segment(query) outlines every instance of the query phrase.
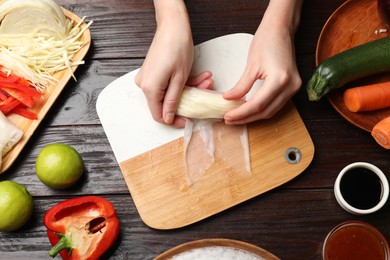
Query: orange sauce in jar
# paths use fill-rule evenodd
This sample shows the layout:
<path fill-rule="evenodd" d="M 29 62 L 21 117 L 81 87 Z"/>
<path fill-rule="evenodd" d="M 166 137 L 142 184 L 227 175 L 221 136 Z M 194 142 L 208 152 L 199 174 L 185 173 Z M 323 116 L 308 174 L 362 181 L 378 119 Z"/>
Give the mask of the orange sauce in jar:
<path fill-rule="evenodd" d="M 328 235 L 325 241 L 323 249 L 323 259 L 328 260 L 333 260 L 337 259 L 341 260 L 350 259 L 357 260 L 361 259 L 368 260 L 385 260 L 389 259 L 389 247 L 387 242 L 383 235 L 379 231 L 369 224 L 362 222 L 354 222 L 346 222 L 334 228 Z"/>

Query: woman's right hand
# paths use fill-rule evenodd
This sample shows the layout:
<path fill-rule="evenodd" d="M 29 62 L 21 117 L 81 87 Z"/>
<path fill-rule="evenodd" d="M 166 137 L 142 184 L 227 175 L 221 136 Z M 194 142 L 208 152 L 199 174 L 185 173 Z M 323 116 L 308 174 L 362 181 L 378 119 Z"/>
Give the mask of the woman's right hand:
<path fill-rule="evenodd" d="M 160 123 L 169 124 L 177 127 L 181 127 L 182 123 L 176 123 L 177 119 L 175 115 L 181 93 L 184 86 L 189 76 L 193 61 L 194 51 L 192 36 L 187 12 L 183 1 L 179 0 L 166 0 L 162 1 L 156 0 L 155 2 L 157 25 L 157 29 L 151 45 L 144 62 L 141 68 L 135 78 L 135 82 L 143 91 L 147 100 L 149 108 L 154 119 Z"/>

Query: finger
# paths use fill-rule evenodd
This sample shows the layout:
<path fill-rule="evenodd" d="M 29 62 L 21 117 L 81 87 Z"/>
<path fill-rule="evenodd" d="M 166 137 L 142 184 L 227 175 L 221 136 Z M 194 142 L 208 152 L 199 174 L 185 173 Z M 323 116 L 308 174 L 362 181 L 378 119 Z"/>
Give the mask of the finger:
<path fill-rule="evenodd" d="M 184 85 L 180 83 L 182 78 L 177 77 L 176 79 L 172 79 L 170 84 L 165 95 L 163 105 L 163 121 L 167 124 L 172 124 L 173 127 L 182 128 L 185 124 L 185 120 L 175 116 L 177 108 Z M 204 89 L 210 88 L 214 83 L 212 76 L 212 72 L 206 71 L 194 77 L 190 77 L 187 81 L 187 85 L 196 87 Z"/>
<path fill-rule="evenodd" d="M 177 108 L 180 96 L 184 87 L 185 80 L 180 76 L 175 76 L 171 78 L 170 82 L 165 94 L 162 107 L 162 111 L 163 121 L 167 124 L 172 124 L 174 121 Z"/>
<path fill-rule="evenodd" d="M 156 97 L 149 95 L 145 95 L 145 97 L 146 97 L 149 109 L 154 120 L 161 123 L 164 123 L 163 119 L 162 108 L 163 110 L 163 105 L 161 97 Z M 161 93 L 162 95 L 163 97 L 163 93 Z"/>
<path fill-rule="evenodd" d="M 254 115 L 258 115 L 261 110 L 259 110 L 256 104 L 251 100 L 249 100 L 237 108 L 230 111 L 225 114 L 224 119 L 226 124 L 240 124 L 245 122 L 249 120 L 247 119 L 251 117 Z"/>
<path fill-rule="evenodd" d="M 244 118 L 241 118 L 237 120 L 231 120 L 225 121 L 226 124 L 231 125 L 236 125 L 245 124 L 253 122 L 264 119 L 268 119 L 272 117 L 286 104 L 289 99 L 284 99 L 280 96 L 279 95 L 275 101 L 276 102 L 272 102 L 262 110 L 254 114 L 252 114 Z"/>
<path fill-rule="evenodd" d="M 164 97 L 165 91 L 168 81 L 163 74 L 156 76 L 152 78 L 143 78 L 143 69 L 142 67 L 135 77 L 135 82 L 140 89 L 142 90 L 147 101 L 148 106 L 152 116 L 154 120 L 158 122 L 163 123 L 162 110 L 162 101 Z"/>
<path fill-rule="evenodd" d="M 297 91 L 288 92 L 284 92 L 282 93 L 283 88 L 289 86 L 286 86 L 282 85 L 282 87 L 276 89 L 279 91 L 275 92 L 275 95 L 268 101 L 270 102 L 263 102 L 264 107 L 263 108 L 259 108 L 258 112 L 252 114 L 245 117 L 239 118 L 241 117 L 237 117 L 237 119 L 229 120 L 229 118 L 226 122 L 225 120 L 226 124 L 243 124 L 253 122 L 257 120 L 263 119 L 267 119 L 273 117 L 293 96 L 296 92 Z"/>
<path fill-rule="evenodd" d="M 173 127 L 177 128 L 181 128 L 185 127 L 186 121 L 186 119 L 180 116 L 178 116 L 176 115 L 172 124 L 170 125 Z"/>
<path fill-rule="evenodd" d="M 143 72 L 142 67 L 141 68 L 137 73 L 135 76 L 134 81 L 135 84 L 139 87 L 140 87 L 141 83 L 142 76 Z"/>
<path fill-rule="evenodd" d="M 211 78 L 212 77 L 212 73 L 210 71 L 207 71 L 203 72 L 198 75 L 194 76 L 190 76 L 187 81 L 186 84 L 186 85 L 191 86 L 197 86 L 202 83 L 202 82 Z"/>
<path fill-rule="evenodd" d="M 243 104 L 237 108 L 230 111 L 226 113 L 224 118 L 226 122 L 231 122 L 247 118 L 252 115 L 258 114 L 268 106 L 270 102 L 276 98 L 280 91 L 274 91 L 272 85 L 269 81 L 265 80 L 263 86 L 248 100 Z"/>
<path fill-rule="evenodd" d="M 201 82 L 199 85 L 195 86 L 196 87 L 202 89 L 207 89 L 211 88 L 214 84 L 214 80 L 211 78 L 209 79 L 207 79 Z"/>
<path fill-rule="evenodd" d="M 244 73 L 243 74 L 239 80 L 232 89 L 224 93 L 223 97 L 228 100 L 234 100 L 243 98 L 249 91 L 252 87 L 258 78 L 259 78 L 257 74 L 250 71 L 250 69 L 245 69 Z"/>

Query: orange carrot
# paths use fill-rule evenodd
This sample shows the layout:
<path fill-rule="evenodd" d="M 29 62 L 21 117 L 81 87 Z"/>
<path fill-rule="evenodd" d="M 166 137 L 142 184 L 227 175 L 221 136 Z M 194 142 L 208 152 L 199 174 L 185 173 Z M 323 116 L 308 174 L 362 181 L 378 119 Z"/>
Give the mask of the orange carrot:
<path fill-rule="evenodd" d="M 385 148 L 386 149 L 390 149 L 390 116 L 388 116 L 383 119 L 376 124 L 371 132 L 371 134 L 378 144 Z"/>
<path fill-rule="evenodd" d="M 349 111 L 354 112 L 371 111 L 385 108 L 390 106 L 390 85 L 385 83 L 377 83 L 371 85 L 351 88 L 346 90 L 343 95 L 343 100 Z"/>

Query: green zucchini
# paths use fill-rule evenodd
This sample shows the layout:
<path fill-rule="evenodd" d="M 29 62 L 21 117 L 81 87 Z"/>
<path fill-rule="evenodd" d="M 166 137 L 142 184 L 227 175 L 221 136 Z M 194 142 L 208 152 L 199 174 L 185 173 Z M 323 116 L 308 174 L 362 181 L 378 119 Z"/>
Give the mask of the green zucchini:
<path fill-rule="evenodd" d="M 314 101 L 319 100 L 330 91 L 340 87 L 352 81 L 368 76 L 382 73 L 390 71 L 390 36 L 376 40 L 348 49 L 325 60 L 319 64 L 310 80 L 309 81 L 306 88 L 308 94 L 309 100 Z"/>

